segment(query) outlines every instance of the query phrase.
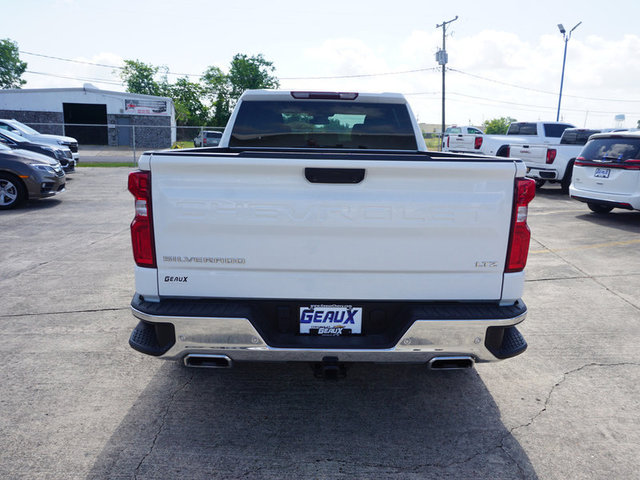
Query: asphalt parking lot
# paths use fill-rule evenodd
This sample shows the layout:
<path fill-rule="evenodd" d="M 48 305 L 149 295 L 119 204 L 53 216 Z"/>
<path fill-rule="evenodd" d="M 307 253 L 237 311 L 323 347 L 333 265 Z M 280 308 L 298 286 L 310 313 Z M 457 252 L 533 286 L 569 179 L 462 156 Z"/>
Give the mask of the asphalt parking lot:
<path fill-rule="evenodd" d="M 69 178 L 67 191 L 57 198 L 34 202 L 22 209 L 0 213 L 0 321 L 2 366 L 0 376 L 0 479 L 187 479 L 234 478 L 277 479 L 403 478 L 412 479 L 640 479 L 640 239 L 640 212 L 615 211 L 605 217 L 590 213 L 586 205 L 568 199 L 556 188 L 543 188 L 530 207 L 529 223 L 533 233 L 524 298 L 530 312 L 521 330 L 530 345 L 526 353 L 513 359 L 458 372 L 431 372 L 420 366 L 353 365 L 346 379 L 334 382 L 315 379 L 307 365 L 242 365 L 222 371 L 188 369 L 139 354 L 128 347 L 128 337 L 136 322 L 127 310 L 134 288 L 128 226 L 133 212 L 133 199 L 126 190 L 127 168 L 81 168 Z"/>

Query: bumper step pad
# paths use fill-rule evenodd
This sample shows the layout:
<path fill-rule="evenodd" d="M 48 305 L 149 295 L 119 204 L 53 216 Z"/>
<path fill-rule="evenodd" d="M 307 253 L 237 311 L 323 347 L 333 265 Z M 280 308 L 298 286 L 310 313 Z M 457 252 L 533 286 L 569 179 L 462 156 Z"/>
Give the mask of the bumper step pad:
<path fill-rule="evenodd" d="M 142 353 L 154 356 L 160 356 L 167 352 L 175 343 L 175 332 L 172 324 L 164 323 L 153 324 L 142 321 L 140 321 L 130 336 L 129 343 L 132 348 Z"/>
<path fill-rule="evenodd" d="M 488 327 L 485 343 L 486 348 L 497 358 L 502 359 L 511 358 L 524 352 L 528 346 L 526 341 L 522 335 L 514 325 L 509 327 Z"/>

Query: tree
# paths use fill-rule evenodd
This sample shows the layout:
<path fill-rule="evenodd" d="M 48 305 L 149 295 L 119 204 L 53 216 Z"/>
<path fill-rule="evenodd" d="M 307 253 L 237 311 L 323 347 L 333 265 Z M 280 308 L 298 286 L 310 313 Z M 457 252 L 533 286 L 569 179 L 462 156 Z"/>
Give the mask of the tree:
<path fill-rule="evenodd" d="M 215 123 L 219 126 L 225 125 L 235 104 L 244 91 L 250 89 L 270 89 L 279 87 L 279 80 L 273 74 L 275 67 L 260 54 L 250 57 L 244 54 L 236 54 L 233 58 L 228 75 L 219 68 L 213 65 L 206 70 L 202 80 L 213 102 Z"/>
<path fill-rule="evenodd" d="M 127 91 L 131 93 L 154 95 L 156 96 L 165 94 L 168 85 L 166 77 L 167 68 L 155 66 L 151 64 L 147 64 L 138 60 L 124 60 L 125 65 L 119 74 L 126 86 Z M 154 78 L 162 71 L 162 75 L 159 82 Z"/>
<path fill-rule="evenodd" d="M 483 124 L 483 129 L 486 134 L 506 134 L 510 123 L 516 122 L 517 120 L 511 117 L 502 117 L 494 119 L 486 120 Z"/>
<path fill-rule="evenodd" d="M 26 62 L 20 60 L 19 55 L 19 51 L 17 43 L 7 39 L 2 39 L 0 42 L 0 88 L 4 89 L 19 88 L 27 82 L 21 78 L 27 67 Z"/>
<path fill-rule="evenodd" d="M 176 111 L 176 120 L 179 125 L 189 125 L 198 126 L 208 124 L 210 109 L 203 101 L 206 97 L 206 92 L 204 87 L 198 83 L 190 82 L 187 76 L 179 79 L 173 84 L 167 86 L 167 93 L 173 100 Z"/>

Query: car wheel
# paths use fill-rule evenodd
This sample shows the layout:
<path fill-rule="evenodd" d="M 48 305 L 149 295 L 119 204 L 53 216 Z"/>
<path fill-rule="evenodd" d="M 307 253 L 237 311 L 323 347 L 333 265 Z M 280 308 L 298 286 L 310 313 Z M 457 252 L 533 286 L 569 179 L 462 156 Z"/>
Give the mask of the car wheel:
<path fill-rule="evenodd" d="M 0 173 L 0 209 L 4 210 L 14 208 L 21 204 L 25 201 L 27 196 L 25 187 L 17 178 L 9 174 Z"/>
<path fill-rule="evenodd" d="M 539 188 L 546 184 L 546 180 L 539 179 L 535 179 L 536 188 Z"/>
<path fill-rule="evenodd" d="M 198 147 L 198 146 L 194 140 L 193 145 L 194 143 L 194 147 Z"/>
<path fill-rule="evenodd" d="M 600 204 L 590 203 L 587 204 L 590 210 L 596 213 L 601 214 L 606 214 L 612 211 L 613 207 Z"/>
<path fill-rule="evenodd" d="M 569 192 L 569 187 L 571 183 L 573 167 L 574 163 L 572 160 L 567 166 L 564 177 L 561 181 L 561 190 L 564 194 Z"/>

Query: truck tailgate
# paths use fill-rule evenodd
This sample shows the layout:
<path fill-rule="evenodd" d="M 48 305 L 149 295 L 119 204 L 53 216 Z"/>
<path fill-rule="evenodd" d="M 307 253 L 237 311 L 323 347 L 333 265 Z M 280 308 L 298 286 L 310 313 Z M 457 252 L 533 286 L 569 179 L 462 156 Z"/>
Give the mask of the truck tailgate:
<path fill-rule="evenodd" d="M 479 300 L 500 299 L 512 211 L 515 170 L 514 162 L 490 160 L 431 160 L 417 155 L 392 161 L 391 153 L 376 160 L 373 155 L 271 155 L 263 157 L 242 155 L 154 153 L 151 158 L 152 205 L 160 296 L 246 298 L 362 299 Z M 364 178 L 358 183 L 311 183 L 304 174 L 307 168 L 364 170 Z"/>

